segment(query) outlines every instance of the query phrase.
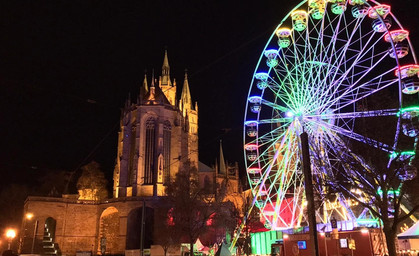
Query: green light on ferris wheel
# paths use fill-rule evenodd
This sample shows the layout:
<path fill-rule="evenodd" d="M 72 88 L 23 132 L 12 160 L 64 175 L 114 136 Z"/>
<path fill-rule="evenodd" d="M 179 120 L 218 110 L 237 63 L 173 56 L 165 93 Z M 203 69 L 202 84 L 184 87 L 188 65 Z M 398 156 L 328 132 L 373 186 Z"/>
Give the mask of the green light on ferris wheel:
<path fill-rule="evenodd" d="M 395 189 L 391 189 L 389 190 L 388 190 L 387 194 L 390 196 L 396 195 L 397 196 L 401 195 L 400 194 L 400 189 L 394 190 Z M 383 192 L 381 188 L 380 187 L 377 191 L 377 194 L 381 196 L 382 196 Z"/>
<path fill-rule="evenodd" d="M 415 151 L 405 151 L 401 152 L 394 152 L 390 154 L 390 156 L 393 160 L 394 159 L 398 157 L 402 159 L 405 159 L 407 157 L 415 156 Z"/>
<path fill-rule="evenodd" d="M 405 114 L 403 113 L 412 112 L 419 112 L 419 106 L 412 106 L 410 107 L 402 108 L 397 115 L 399 118 L 399 116 Z"/>

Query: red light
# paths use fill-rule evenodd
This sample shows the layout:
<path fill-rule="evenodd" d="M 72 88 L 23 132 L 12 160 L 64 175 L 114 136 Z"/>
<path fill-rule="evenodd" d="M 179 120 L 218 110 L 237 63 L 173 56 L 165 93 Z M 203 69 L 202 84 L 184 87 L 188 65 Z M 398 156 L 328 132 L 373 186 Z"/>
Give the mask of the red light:
<path fill-rule="evenodd" d="M 386 42 L 390 42 L 390 35 L 393 40 L 393 41 L 398 42 L 402 41 L 408 37 L 409 35 L 409 31 L 401 29 L 397 30 L 395 30 L 387 32 L 384 38 L 384 39 Z"/>

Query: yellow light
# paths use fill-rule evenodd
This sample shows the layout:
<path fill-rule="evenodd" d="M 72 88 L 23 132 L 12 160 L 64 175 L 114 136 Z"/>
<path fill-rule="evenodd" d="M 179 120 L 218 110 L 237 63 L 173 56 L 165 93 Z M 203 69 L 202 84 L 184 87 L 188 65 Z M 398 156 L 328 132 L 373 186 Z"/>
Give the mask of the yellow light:
<path fill-rule="evenodd" d="M 283 239 L 288 239 L 289 236 L 286 234 L 284 234 L 283 237 Z"/>
<path fill-rule="evenodd" d="M 16 236 L 16 231 L 13 229 L 8 229 L 6 232 L 6 237 L 10 239 L 14 239 Z"/>
<path fill-rule="evenodd" d="M 324 232 L 320 232 L 321 237 L 324 237 L 325 235 L 325 233 Z"/>
<path fill-rule="evenodd" d="M 361 230 L 362 235 L 363 234 L 367 234 L 369 231 L 368 229 L 364 228 L 362 229 Z"/>
<path fill-rule="evenodd" d="M 31 213 L 28 213 L 25 215 L 26 219 L 30 220 L 35 216 Z"/>

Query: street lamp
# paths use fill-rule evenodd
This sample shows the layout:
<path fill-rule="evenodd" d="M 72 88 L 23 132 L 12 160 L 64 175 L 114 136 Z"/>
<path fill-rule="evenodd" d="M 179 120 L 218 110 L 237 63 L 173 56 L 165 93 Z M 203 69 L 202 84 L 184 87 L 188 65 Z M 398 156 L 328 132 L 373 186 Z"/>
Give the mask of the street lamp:
<path fill-rule="evenodd" d="M 13 229 L 7 229 L 6 232 L 6 236 L 8 240 L 8 250 L 12 249 L 11 248 L 11 244 L 12 240 L 16 237 L 16 231 Z"/>
<path fill-rule="evenodd" d="M 35 242 L 38 226 L 38 220 L 36 220 L 34 224 L 34 230 L 33 234 L 31 250 L 31 254 L 35 253 L 34 252 L 34 248 Z M 28 220 L 30 220 L 35 216 L 31 213 L 27 213 L 26 215 L 25 213 L 25 218 Z"/>
<path fill-rule="evenodd" d="M 31 220 L 32 219 L 34 215 L 31 213 L 26 213 L 25 217 L 27 220 Z"/>

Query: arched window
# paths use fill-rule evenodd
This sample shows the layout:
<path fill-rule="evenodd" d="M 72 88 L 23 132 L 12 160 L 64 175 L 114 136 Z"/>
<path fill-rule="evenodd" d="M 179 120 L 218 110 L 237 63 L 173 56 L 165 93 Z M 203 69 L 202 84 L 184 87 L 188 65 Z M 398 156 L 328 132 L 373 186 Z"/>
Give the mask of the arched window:
<path fill-rule="evenodd" d="M 152 184 L 153 182 L 154 165 L 155 137 L 155 119 L 151 117 L 146 121 L 146 126 L 145 147 L 145 158 L 144 179 L 144 184 Z"/>
<path fill-rule="evenodd" d="M 136 128 L 135 123 L 133 123 L 131 128 L 131 132 L 129 158 L 129 166 L 128 181 L 128 185 L 131 186 L 132 185 L 134 181 L 135 171 L 135 164 L 136 144 Z"/>
<path fill-rule="evenodd" d="M 119 247 L 119 242 L 120 216 L 118 210 L 114 207 L 109 207 L 103 211 L 100 217 L 100 223 L 99 230 L 100 238 L 98 246 L 98 251 L 102 251 L 102 255 L 108 254 L 113 255 L 117 254 Z"/>
<path fill-rule="evenodd" d="M 170 155 L 171 147 L 171 131 L 172 127 L 169 121 L 166 120 L 163 124 L 163 151 L 164 163 L 163 168 L 164 166 L 163 179 L 164 177 L 163 183 L 166 184 L 170 182 L 170 165 L 171 153 Z"/>

